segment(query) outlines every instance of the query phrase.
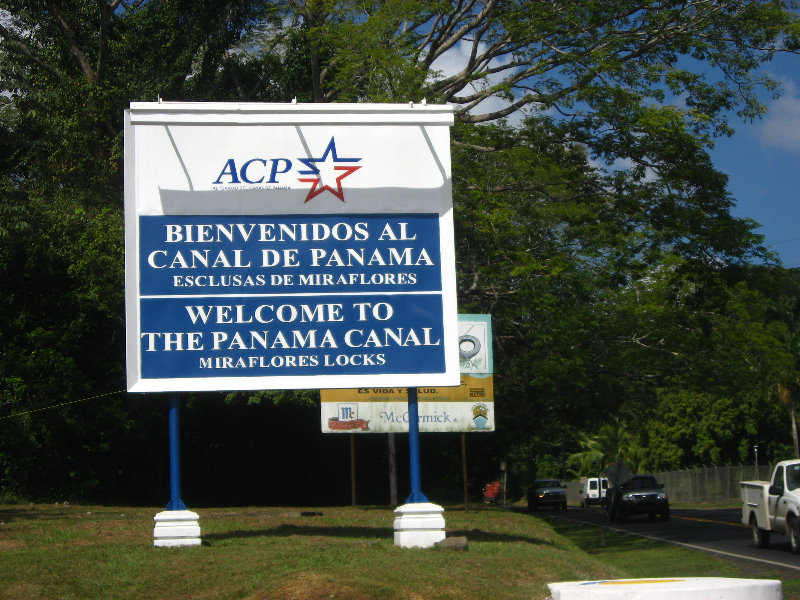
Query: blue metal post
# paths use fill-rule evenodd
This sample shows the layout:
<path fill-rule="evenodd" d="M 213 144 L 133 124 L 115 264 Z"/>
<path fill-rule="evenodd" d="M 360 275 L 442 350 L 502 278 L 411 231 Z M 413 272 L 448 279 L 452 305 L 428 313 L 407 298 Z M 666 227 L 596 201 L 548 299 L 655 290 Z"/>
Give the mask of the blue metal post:
<path fill-rule="evenodd" d="M 418 389 L 417 388 L 408 388 L 409 441 L 411 493 L 405 503 L 427 503 L 428 499 L 421 492 L 420 460 L 419 443 Z"/>
<path fill-rule="evenodd" d="M 180 459 L 180 437 L 179 414 L 179 394 L 172 394 L 170 397 L 169 414 L 169 434 L 170 456 L 170 483 L 171 499 L 165 510 L 186 510 L 186 507 L 181 498 Z"/>

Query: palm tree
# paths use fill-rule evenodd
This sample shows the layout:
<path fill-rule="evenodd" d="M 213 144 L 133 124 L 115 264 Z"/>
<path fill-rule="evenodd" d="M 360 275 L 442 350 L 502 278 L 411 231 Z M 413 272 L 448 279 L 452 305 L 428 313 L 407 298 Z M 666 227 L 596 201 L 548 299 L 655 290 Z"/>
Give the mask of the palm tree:
<path fill-rule="evenodd" d="M 603 424 L 596 434 L 592 436 L 581 434 L 580 442 L 584 450 L 570 455 L 566 461 L 572 468 L 568 470 L 577 477 L 595 475 L 604 470 L 607 466 L 623 459 L 633 472 L 640 472 L 646 465 L 644 450 L 623 424 L 616 422 Z"/>
<path fill-rule="evenodd" d="M 581 452 L 575 453 L 567 457 L 567 463 L 568 465 L 567 472 L 577 478 L 597 474 L 600 470 L 602 456 L 600 452 L 593 447 L 593 440 L 584 434 L 581 434 L 581 444 L 587 449 Z"/>

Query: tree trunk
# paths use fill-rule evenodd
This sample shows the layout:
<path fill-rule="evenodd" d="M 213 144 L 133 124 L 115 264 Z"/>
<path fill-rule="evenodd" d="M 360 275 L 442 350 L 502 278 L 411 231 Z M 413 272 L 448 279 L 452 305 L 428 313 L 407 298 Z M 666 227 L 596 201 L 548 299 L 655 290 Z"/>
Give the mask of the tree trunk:
<path fill-rule="evenodd" d="M 312 42 L 310 50 L 311 55 L 310 59 L 311 65 L 311 72 L 314 102 L 316 103 L 320 103 L 324 102 L 324 96 L 322 91 L 320 66 L 319 61 L 319 56 L 316 48 L 316 44 Z"/>

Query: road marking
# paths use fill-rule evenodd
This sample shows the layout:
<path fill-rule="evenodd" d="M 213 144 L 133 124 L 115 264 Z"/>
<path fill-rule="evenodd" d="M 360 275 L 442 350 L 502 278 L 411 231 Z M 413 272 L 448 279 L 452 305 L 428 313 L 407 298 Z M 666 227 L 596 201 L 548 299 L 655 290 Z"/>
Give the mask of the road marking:
<path fill-rule="evenodd" d="M 739 527 L 746 527 L 748 526 L 738 522 L 722 521 L 702 518 L 682 516 L 678 516 L 673 513 L 671 518 L 686 520 L 709 523 L 716 524 L 727 525 Z"/>
<path fill-rule="evenodd" d="M 780 562 L 772 560 L 764 559 L 728 552 L 706 547 L 648 536 L 641 536 L 654 540 L 667 542 L 676 545 L 713 553 L 741 560 L 745 560 L 754 561 L 774 566 L 800 571 L 800 566 Z"/>
<path fill-rule="evenodd" d="M 637 536 L 654 541 L 669 543 L 678 546 L 716 554 L 740 560 L 753 561 L 773 566 L 800 571 L 800 566 L 771 560 L 733 553 L 702 546 L 661 538 L 651 535 L 641 533 L 608 525 L 600 525 L 582 520 L 572 519 L 568 517 L 552 516 L 548 518 L 562 519 L 588 526 L 605 528 L 610 531 Z M 703 520 L 687 517 L 673 517 L 691 520 Z M 717 521 L 711 521 L 716 523 L 734 524 Z"/>

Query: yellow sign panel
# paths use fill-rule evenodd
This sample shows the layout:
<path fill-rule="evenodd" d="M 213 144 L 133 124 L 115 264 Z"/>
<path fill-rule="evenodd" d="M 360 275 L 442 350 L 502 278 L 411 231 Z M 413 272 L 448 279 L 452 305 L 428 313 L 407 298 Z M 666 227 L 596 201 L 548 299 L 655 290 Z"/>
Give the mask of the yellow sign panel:
<path fill-rule="evenodd" d="M 456 387 L 427 387 L 417 388 L 419 402 L 467 402 L 475 400 L 481 400 L 493 402 L 493 375 L 481 376 L 461 374 L 461 385 Z M 322 402 L 338 402 L 347 401 L 370 402 L 408 402 L 407 388 L 358 388 L 356 389 L 329 389 L 321 390 L 321 396 Z"/>

